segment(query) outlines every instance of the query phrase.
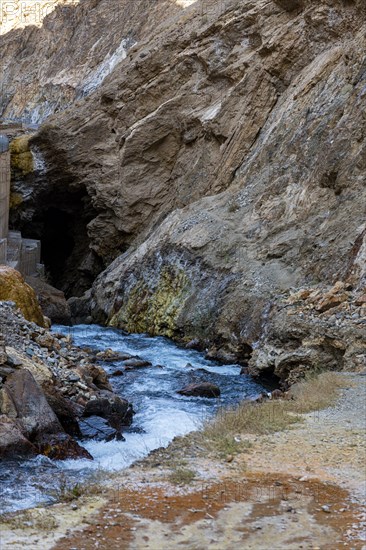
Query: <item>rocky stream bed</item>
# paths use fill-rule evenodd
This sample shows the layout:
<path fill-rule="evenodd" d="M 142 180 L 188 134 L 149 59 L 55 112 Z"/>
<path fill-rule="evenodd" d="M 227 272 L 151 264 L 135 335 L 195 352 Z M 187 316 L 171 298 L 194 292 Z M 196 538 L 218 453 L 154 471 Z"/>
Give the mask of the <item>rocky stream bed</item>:
<path fill-rule="evenodd" d="M 242 375 L 240 365 L 221 365 L 205 358 L 203 353 L 177 346 L 165 338 L 153 338 L 142 335 L 128 335 L 117 329 L 83 325 L 74 327 L 54 326 L 52 333 L 24 320 L 11 304 L 3 304 L 3 334 L 7 334 L 0 371 L 3 382 L 1 388 L 1 460 L 0 469 L 2 512 L 9 511 L 55 501 L 60 497 L 64 485 L 71 487 L 92 477 L 96 472 L 121 470 L 158 447 L 165 446 L 175 437 L 197 429 L 222 405 L 234 404 L 244 399 L 254 399 L 264 389 L 247 375 Z"/>

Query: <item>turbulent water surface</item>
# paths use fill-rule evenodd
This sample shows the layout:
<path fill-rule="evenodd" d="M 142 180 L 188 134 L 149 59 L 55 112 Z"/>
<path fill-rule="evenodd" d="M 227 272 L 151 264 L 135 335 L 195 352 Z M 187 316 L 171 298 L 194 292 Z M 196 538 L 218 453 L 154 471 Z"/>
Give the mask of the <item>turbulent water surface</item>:
<path fill-rule="evenodd" d="M 43 456 L 24 462 L 4 462 L 0 464 L 0 487 L 1 511 L 8 511 L 30 507 L 36 504 L 56 501 L 65 487 L 71 487 L 96 472 L 123 469 L 156 448 L 167 445 L 174 437 L 198 429 L 202 422 L 214 413 L 218 406 L 229 405 L 258 394 L 263 389 L 248 377 L 241 375 L 239 365 L 220 365 L 204 358 L 202 353 L 181 348 L 165 338 L 158 337 L 152 338 L 145 335 L 126 335 L 115 329 L 81 325 L 73 328 L 54 326 L 54 332 L 72 333 L 75 344 L 102 350 L 108 348 L 140 356 L 150 361 L 153 366 L 126 372 L 122 377 L 111 378 L 115 391 L 132 402 L 136 412 L 132 426 L 125 436 L 126 442 L 109 442 L 87 441 L 82 443 L 94 457 L 94 461 L 85 460 L 54 462 Z M 190 398 L 181 396 L 175 393 L 186 384 L 201 381 L 215 382 L 221 389 L 221 399 Z M 103 365 L 108 374 L 121 367 L 120 363 L 116 362 Z"/>

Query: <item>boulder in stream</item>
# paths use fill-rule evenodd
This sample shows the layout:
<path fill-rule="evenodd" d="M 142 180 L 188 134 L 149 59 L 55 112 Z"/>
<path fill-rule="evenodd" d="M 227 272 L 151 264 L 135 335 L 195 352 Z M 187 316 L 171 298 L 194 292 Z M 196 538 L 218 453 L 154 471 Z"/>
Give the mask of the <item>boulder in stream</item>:
<path fill-rule="evenodd" d="M 88 439 L 95 439 L 101 441 L 109 441 L 114 440 L 123 441 L 125 440 L 121 432 L 111 427 L 107 420 L 99 416 L 90 416 L 90 417 L 82 419 L 80 423 L 80 427 L 83 438 Z"/>
<path fill-rule="evenodd" d="M 72 437 L 65 433 L 59 433 L 55 434 L 43 434 L 37 439 L 36 446 L 39 453 L 46 456 L 51 459 L 55 460 L 76 459 L 86 459 L 93 460 L 92 455 L 83 447 L 78 444 Z"/>
<path fill-rule="evenodd" d="M 86 405 L 83 416 L 85 418 L 96 416 L 106 419 L 111 427 L 120 432 L 123 428 L 131 425 L 134 413 L 131 404 L 126 400 L 119 397 L 111 392 L 105 391 L 101 391 L 95 399 L 89 401 Z"/>
<path fill-rule="evenodd" d="M 140 358 L 132 358 L 127 360 L 123 362 L 123 364 L 126 370 L 132 370 L 137 368 L 141 368 L 148 367 L 152 365 L 152 363 L 146 360 L 144 360 Z"/>
<path fill-rule="evenodd" d="M 56 415 L 50 407 L 42 390 L 35 380 L 32 374 L 27 369 L 15 370 L 15 371 L 7 377 L 6 381 L 0 393 L 0 401 L 1 413 L 6 414 L 12 418 L 16 418 L 21 429 L 26 437 L 32 440 L 44 432 L 51 433 L 63 432 L 62 427 Z"/>
<path fill-rule="evenodd" d="M 182 395 L 187 396 L 202 397 L 215 398 L 219 397 L 221 393 L 220 388 L 216 385 L 212 383 L 208 382 L 203 382 L 201 383 L 189 384 L 177 392 Z"/>
<path fill-rule="evenodd" d="M 0 457 L 14 456 L 26 456 L 38 454 L 43 454 L 53 459 L 86 458 L 92 458 L 90 454 L 65 432 L 59 419 L 47 400 L 45 394 L 32 375 L 27 369 L 16 370 L 8 376 L 0 392 L 0 453 Z M 70 409 L 67 402 L 55 394 L 48 396 L 60 416 L 71 417 L 74 421 L 77 430 L 77 424 L 75 416 Z"/>
<path fill-rule="evenodd" d="M 96 354 L 96 360 L 106 362 L 114 362 L 128 360 L 133 358 L 134 357 L 130 354 L 125 352 L 121 352 L 115 351 L 111 349 L 107 349 Z"/>

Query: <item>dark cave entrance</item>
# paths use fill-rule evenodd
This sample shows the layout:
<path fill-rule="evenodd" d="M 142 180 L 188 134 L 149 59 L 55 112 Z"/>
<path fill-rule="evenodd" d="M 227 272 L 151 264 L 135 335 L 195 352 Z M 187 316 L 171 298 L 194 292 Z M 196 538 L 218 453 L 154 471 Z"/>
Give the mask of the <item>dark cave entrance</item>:
<path fill-rule="evenodd" d="M 80 296 L 91 287 L 95 279 L 104 267 L 102 260 L 91 250 L 87 227 L 88 223 L 97 216 L 97 212 L 92 207 L 90 198 L 84 190 L 72 193 L 64 194 L 53 196 L 47 208 L 43 208 L 38 218 L 42 248 L 42 259 L 45 266 L 49 282 L 54 286 L 64 291 L 66 297 Z"/>
<path fill-rule="evenodd" d="M 80 296 L 91 287 L 95 279 L 104 268 L 104 263 L 91 248 L 87 228 L 88 223 L 98 215 L 92 206 L 90 198 L 85 189 L 75 191 L 65 190 L 60 191 L 50 190 L 46 193 L 42 193 L 36 197 L 37 210 L 30 221 L 28 215 L 14 221 L 13 225 L 22 231 L 24 237 L 29 236 L 41 240 L 41 260 L 45 267 L 46 273 L 46 279 L 48 283 L 64 292 L 67 298 L 74 296 Z"/>
<path fill-rule="evenodd" d="M 42 247 L 42 259 L 45 265 L 48 277 L 54 286 L 61 288 L 64 277 L 64 272 L 65 266 L 75 247 L 74 228 L 75 223 L 74 214 L 60 210 L 55 207 L 51 207 L 43 214 L 41 239 Z"/>

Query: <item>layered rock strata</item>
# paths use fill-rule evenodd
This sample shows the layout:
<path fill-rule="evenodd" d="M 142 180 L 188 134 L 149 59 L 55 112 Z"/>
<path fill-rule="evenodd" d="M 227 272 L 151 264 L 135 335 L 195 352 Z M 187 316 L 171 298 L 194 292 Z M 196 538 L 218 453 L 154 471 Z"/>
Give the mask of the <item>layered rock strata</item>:
<path fill-rule="evenodd" d="M 228 360 L 255 361 L 254 348 L 270 331 L 270 315 L 292 289 L 313 288 L 323 294 L 338 281 L 351 286 L 356 297 L 365 293 L 365 148 L 364 99 L 366 76 L 363 54 L 365 47 L 365 4 L 360 1 L 272 0 L 219 2 L 209 0 L 181 9 L 172 1 L 163 16 L 156 11 L 126 56 L 91 95 L 60 114 L 50 117 L 29 142 L 43 158 L 43 184 L 33 186 L 34 193 L 52 188 L 58 198 L 79 197 L 87 246 L 73 253 L 73 269 L 92 278 L 108 264 L 85 298 L 72 301 L 72 311 L 79 318 L 92 319 L 125 329 L 165 335 L 186 341 L 196 338 L 214 356 Z M 75 271 L 69 270 L 69 281 L 62 281 L 68 293 L 80 296 L 83 288 L 75 284 Z M 286 326 L 282 323 L 283 338 L 287 338 Z"/>

